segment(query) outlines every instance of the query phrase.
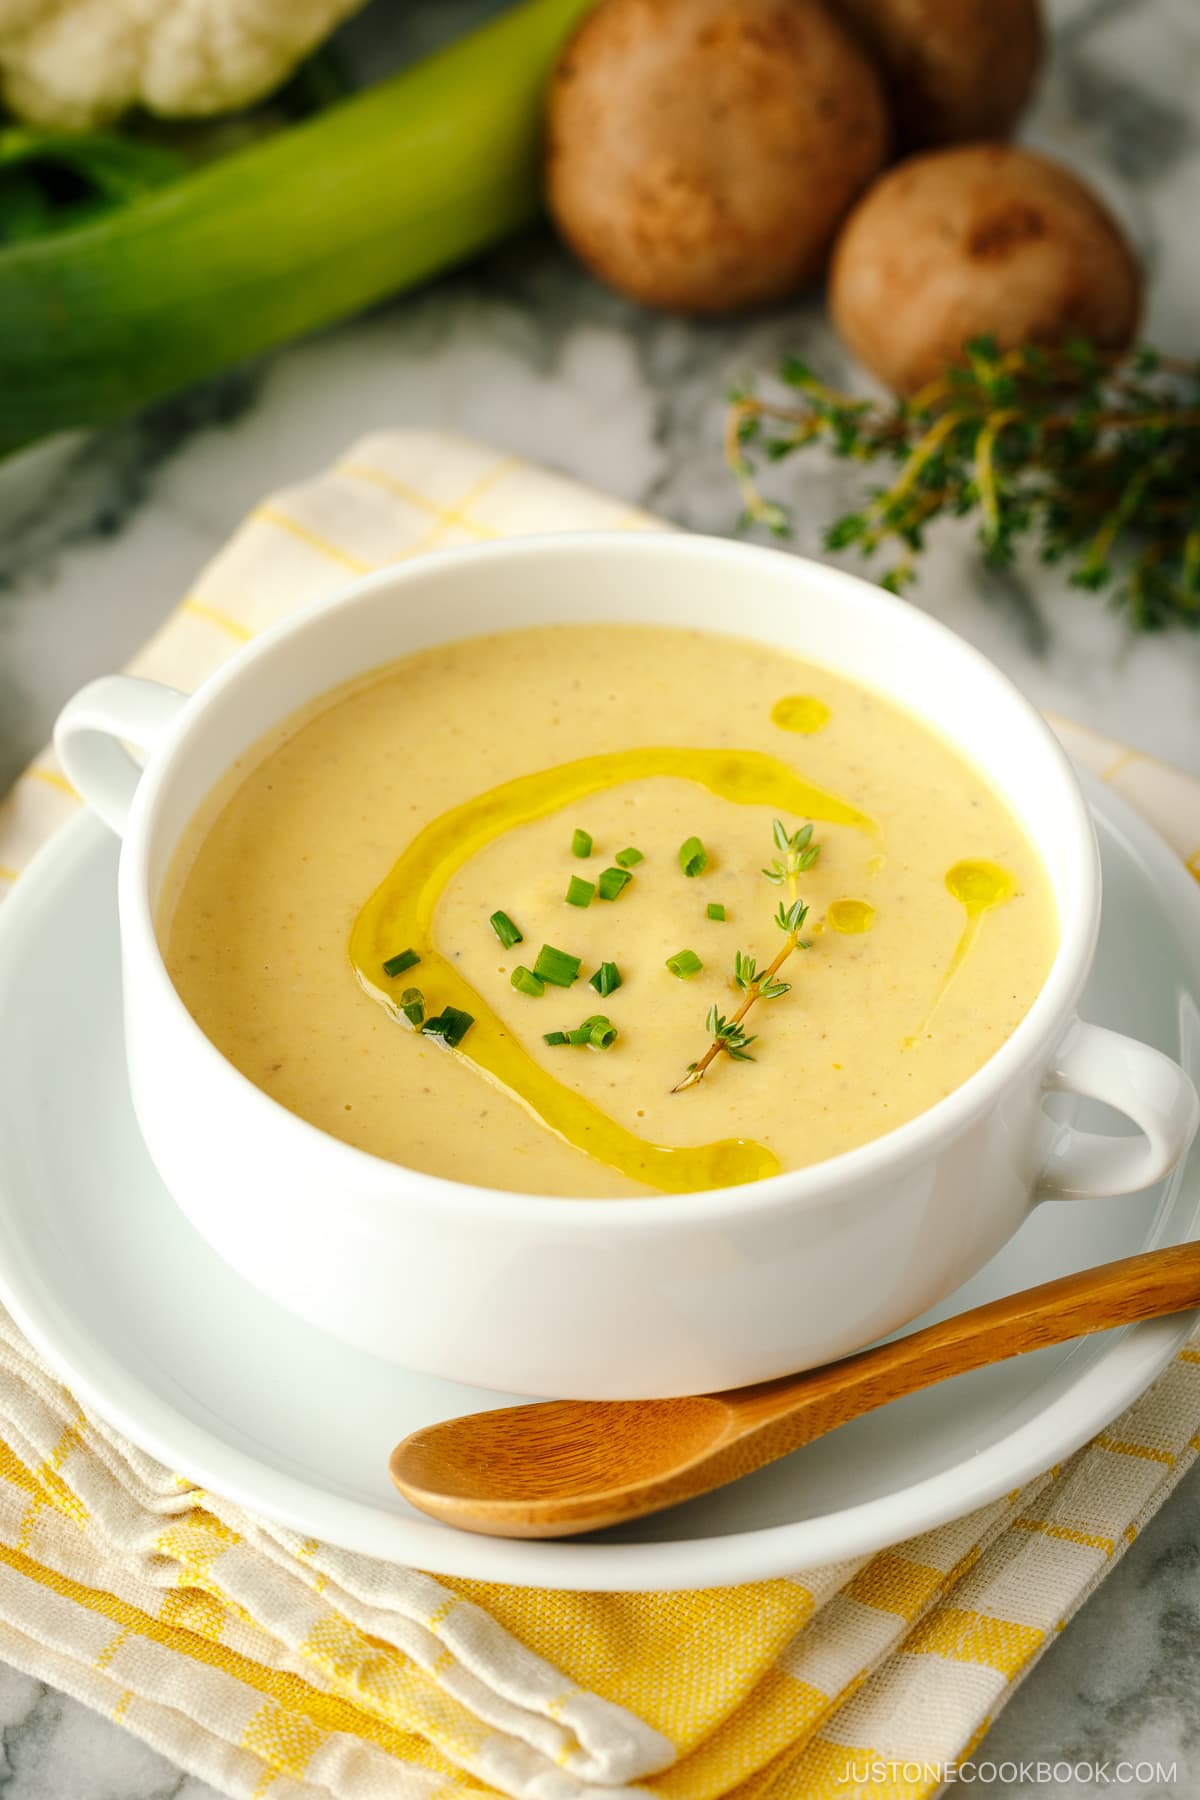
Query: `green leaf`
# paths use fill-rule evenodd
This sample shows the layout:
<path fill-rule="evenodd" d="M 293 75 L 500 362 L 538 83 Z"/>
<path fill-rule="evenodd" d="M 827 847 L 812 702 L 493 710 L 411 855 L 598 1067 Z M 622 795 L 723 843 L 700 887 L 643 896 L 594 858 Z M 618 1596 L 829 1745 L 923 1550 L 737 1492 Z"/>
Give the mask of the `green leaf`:
<path fill-rule="evenodd" d="M 789 353 L 782 361 L 779 372 L 781 378 L 787 385 L 800 388 L 810 385 L 816 380 L 808 364 L 799 356 Z"/>
<path fill-rule="evenodd" d="M 181 177 L 186 165 L 176 153 L 137 138 L 106 132 L 64 132 L 9 125 L 0 129 L 0 242 L 17 243 L 74 227 L 111 208 L 123 206 Z"/>

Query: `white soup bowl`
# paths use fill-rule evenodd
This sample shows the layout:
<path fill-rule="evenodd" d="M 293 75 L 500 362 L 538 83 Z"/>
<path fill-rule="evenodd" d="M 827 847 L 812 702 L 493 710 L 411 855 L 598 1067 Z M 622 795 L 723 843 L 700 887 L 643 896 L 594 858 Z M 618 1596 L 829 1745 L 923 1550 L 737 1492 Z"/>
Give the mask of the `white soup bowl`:
<path fill-rule="evenodd" d="M 1097 847 L 1089 814 L 1066 757 L 1042 719 L 993 665 L 939 624 L 866 582 L 783 553 L 677 533 L 580 534 L 487 544 L 382 569 L 261 635 L 188 697 L 128 676 L 95 681 L 65 707 L 56 734 L 64 769 L 88 801 L 123 838 L 119 882 L 128 1068 L 140 1128 L 165 1184 L 199 1232 L 245 1279 L 316 1326 L 375 1355 L 447 1378 L 511 1391 L 582 1398 L 667 1396 L 750 1383 L 844 1355 L 910 1320 L 967 1279 L 1016 1231 L 1034 1203 L 1132 1192 L 1156 1181 L 1182 1156 L 1197 1126 L 1197 1094 L 1185 1073 L 1159 1051 L 1079 1019 L 1076 1010 L 1096 946 L 1101 901 Z M 156 903 L 180 836 L 214 783 L 271 727 L 328 689 L 407 652 L 483 632 L 549 623 L 611 621 L 699 627 L 765 642 L 827 666 L 911 709 L 983 771 L 1026 827 L 1044 862 L 1059 909 L 1060 945 L 1042 990 L 1010 1038 L 957 1090 L 909 1123 L 828 1162 L 738 1188 L 615 1201 L 530 1196 L 457 1184 L 375 1158 L 312 1127 L 260 1091 L 220 1054 L 187 1012 L 169 977 L 155 932 Z M 1042 1100 L 1057 1089 L 1101 1099 L 1136 1123 L 1137 1136 L 1104 1137 L 1050 1121 Z M 123 744 L 145 753 L 141 770 Z"/>

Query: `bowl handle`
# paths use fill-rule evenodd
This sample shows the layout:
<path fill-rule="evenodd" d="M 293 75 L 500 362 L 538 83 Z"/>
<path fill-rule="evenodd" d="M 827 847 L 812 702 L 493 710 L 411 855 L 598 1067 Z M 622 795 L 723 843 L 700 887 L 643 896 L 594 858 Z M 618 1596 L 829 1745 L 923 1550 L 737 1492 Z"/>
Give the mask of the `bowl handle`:
<path fill-rule="evenodd" d="M 99 817 L 119 835 L 123 834 L 142 767 L 125 746 L 131 744 L 148 756 L 167 735 L 187 700 L 184 694 L 158 683 L 130 676 L 108 676 L 89 683 L 66 704 L 55 725 L 55 749 L 68 778 Z"/>
<path fill-rule="evenodd" d="M 1200 1099 L 1191 1078 L 1179 1065 L 1153 1047 L 1105 1028 L 1075 1019 L 1062 1040 L 1045 1081 L 1046 1090 L 1068 1092 L 1101 1100 L 1127 1116 L 1140 1128 L 1140 1136 L 1120 1137 L 1057 1126 L 1056 1140 L 1035 1192 L 1036 1199 L 1079 1199 L 1107 1197 L 1141 1190 L 1163 1177 L 1184 1155 L 1200 1123 Z"/>

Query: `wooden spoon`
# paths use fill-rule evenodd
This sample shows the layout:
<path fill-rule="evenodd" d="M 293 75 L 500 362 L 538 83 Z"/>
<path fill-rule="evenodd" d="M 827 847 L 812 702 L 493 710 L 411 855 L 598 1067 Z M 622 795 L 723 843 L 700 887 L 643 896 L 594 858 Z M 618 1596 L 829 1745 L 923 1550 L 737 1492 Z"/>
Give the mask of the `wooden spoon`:
<path fill-rule="evenodd" d="M 669 1507 L 742 1477 L 864 1413 L 950 1377 L 1079 1336 L 1200 1306 L 1200 1241 L 1153 1251 L 1079 1272 L 1000 1299 L 818 1369 L 727 1392 L 663 1400 L 538 1402 L 451 1419 L 413 1433 L 396 1446 L 388 1465 L 395 1485 L 416 1508 L 463 1529 L 504 1537 L 551 1538 L 593 1531 Z"/>

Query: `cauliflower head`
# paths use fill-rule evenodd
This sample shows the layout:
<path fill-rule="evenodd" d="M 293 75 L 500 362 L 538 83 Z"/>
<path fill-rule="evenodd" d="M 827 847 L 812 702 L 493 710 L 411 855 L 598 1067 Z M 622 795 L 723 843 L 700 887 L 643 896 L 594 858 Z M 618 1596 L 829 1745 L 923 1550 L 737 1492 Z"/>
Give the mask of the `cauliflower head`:
<path fill-rule="evenodd" d="M 14 114 L 33 123 L 71 129 L 107 122 L 138 104 L 161 115 L 194 116 L 216 113 L 248 104 L 277 86 L 315 45 L 363 0 L 0 0 L 0 94 Z"/>

